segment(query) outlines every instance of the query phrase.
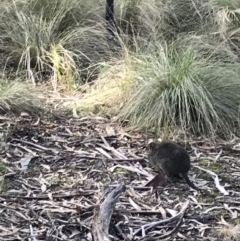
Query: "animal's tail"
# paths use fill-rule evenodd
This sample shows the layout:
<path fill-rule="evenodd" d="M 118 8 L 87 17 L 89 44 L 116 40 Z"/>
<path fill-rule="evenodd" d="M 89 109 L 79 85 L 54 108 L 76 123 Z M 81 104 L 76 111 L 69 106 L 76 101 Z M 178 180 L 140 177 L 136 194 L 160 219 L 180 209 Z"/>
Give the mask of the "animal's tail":
<path fill-rule="evenodd" d="M 200 189 L 196 187 L 190 180 L 187 174 L 188 173 L 183 173 L 183 177 L 184 177 L 186 181 L 189 186 L 196 190 L 198 190 Z"/>

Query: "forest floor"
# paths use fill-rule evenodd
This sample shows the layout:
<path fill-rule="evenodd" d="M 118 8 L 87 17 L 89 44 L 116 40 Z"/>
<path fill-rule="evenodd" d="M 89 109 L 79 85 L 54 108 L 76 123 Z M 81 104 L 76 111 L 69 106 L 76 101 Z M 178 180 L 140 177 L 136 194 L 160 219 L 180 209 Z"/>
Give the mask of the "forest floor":
<path fill-rule="evenodd" d="M 109 230 L 111 240 L 207 240 L 211 241 L 220 240 L 239 240 L 240 208 L 240 168 L 238 140 L 226 143 L 220 140 L 214 144 L 205 139 L 198 139 L 190 141 L 186 147 L 191 156 L 192 166 L 189 177 L 195 184 L 210 194 L 205 195 L 190 188 L 183 179 L 180 183 L 169 183 L 165 188 L 159 187 L 155 192 L 143 186 L 156 174 L 155 170 L 150 166 L 147 157 L 146 136 L 138 132 L 129 132 L 122 127 L 115 127 L 108 119 L 100 117 L 91 117 L 75 118 L 62 114 L 54 118 L 47 115 L 43 118 L 35 119 L 25 116 L 13 119 L 1 116 L 0 125 L 3 130 L 14 123 L 15 127 L 10 133 L 1 153 L 0 178 L 1 191 L 0 196 L 0 240 L 92 240 L 92 227 L 97 224 L 92 222 L 95 210 L 105 188 L 112 185 L 126 184 L 126 188 L 117 201 L 110 223 Z M 219 179 L 219 186 L 214 185 Z M 162 221 L 157 226 L 155 221 Z"/>

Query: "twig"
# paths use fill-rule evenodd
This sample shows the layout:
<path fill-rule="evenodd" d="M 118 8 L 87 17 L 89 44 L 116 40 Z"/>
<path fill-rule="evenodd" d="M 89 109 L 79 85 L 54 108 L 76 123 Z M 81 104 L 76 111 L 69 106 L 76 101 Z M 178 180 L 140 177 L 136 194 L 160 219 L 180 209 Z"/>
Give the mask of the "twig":
<path fill-rule="evenodd" d="M 148 230 L 160 224 L 173 221 L 179 217 L 179 216 L 181 217 L 185 212 L 188 206 L 190 201 L 188 200 L 183 206 L 179 213 L 176 215 L 170 218 L 158 221 L 143 225 L 143 226 L 134 232 L 133 236 L 134 236 L 140 232 L 141 230 L 144 233 Z"/>
<path fill-rule="evenodd" d="M 178 230 L 182 223 L 183 217 L 186 210 L 185 209 L 184 213 L 183 212 L 178 221 L 178 222 L 173 230 L 164 235 L 160 236 L 159 239 L 163 239 L 168 237 L 169 236 L 170 236 L 176 232 Z"/>
<path fill-rule="evenodd" d="M 224 187 L 220 185 L 219 179 L 217 174 L 212 171 L 204 169 L 205 168 L 200 167 L 195 165 L 194 167 L 195 167 L 210 174 L 211 176 L 214 180 L 216 188 L 223 194 L 225 195 L 229 195 L 229 194 L 225 189 Z"/>
<path fill-rule="evenodd" d="M 128 167 L 130 166 L 117 165 L 112 167 L 109 169 L 112 173 L 114 170 L 114 169 L 119 168 L 125 169 L 129 171 L 137 173 L 145 176 L 149 178 L 150 179 L 152 179 L 154 176 L 143 169 L 144 170 L 140 170 L 134 166 Z"/>
<path fill-rule="evenodd" d="M 36 153 L 31 150 L 23 146 L 18 145 L 20 144 L 15 144 L 11 143 L 9 145 L 11 146 L 20 148 L 29 153 L 33 154 Z"/>
<path fill-rule="evenodd" d="M 48 220 L 44 219 L 35 212 L 25 200 L 20 200 L 23 201 L 26 206 L 31 212 L 34 217 L 40 222 L 46 224 L 48 223 Z"/>
<path fill-rule="evenodd" d="M 108 149 L 109 151 L 111 148 L 111 147 L 104 137 L 102 135 L 101 138 L 104 143 L 104 144 Z"/>
<path fill-rule="evenodd" d="M 104 145 L 100 144 L 96 144 L 106 149 L 107 150 L 111 151 L 117 158 L 126 159 L 128 158 L 126 157 L 121 153 L 119 152 L 115 149 L 109 145 L 109 144 L 103 136 L 101 136 L 101 138 L 104 143 Z"/>
<path fill-rule="evenodd" d="M 49 199 L 49 197 L 48 195 L 44 195 L 33 197 L 28 196 L 14 195 L 0 194 L 0 198 L 11 199 L 17 200 L 21 198 L 21 199 L 30 200 L 44 200 Z M 74 194 L 64 195 L 54 195 L 53 194 L 52 199 L 61 198 L 70 198 L 78 196 L 86 196 L 91 195 L 95 193 L 94 191 L 90 192 L 82 192 Z"/>
<path fill-rule="evenodd" d="M 150 190 L 152 189 L 152 187 L 144 186 L 139 186 L 125 185 L 126 188 L 131 188 L 135 190 L 143 190 L 141 191 Z M 113 184 L 111 185 L 107 185 L 110 187 L 117 187 L 120 185 L 116 184 L 115 185 Z"/>
<path fill-rule="evenodd" d="M 218 161 L 222 154 L 222 149 L 221 149 L 217 156 L 215 158 L 214 163 L 216 163 Z"/>
<path fill-rule="evenodd" d="M 134 214 L 145 215 L 157 215 L 157 214 L 161 215 L 162 213 L 158 211 L 146 211 L 148 210 L 144 211 L 138 211 L 132 210 L 120 209 L 116 209 L 116 211 L 118 211 L 120 213 Z"/>
<path fill-rule="evenodd" d="M 112 159 L 110 155 L 105 151 L 101 148 L 97 147 L 95 149 L 100 153 L 109 159 Z"/>
<path fill-rule="evenodd" d="M 223 203 L 231 204 L 235 204 L 240 205 L 240 201 L 230 200 L 218 200 L 218 202 Z"/>
<path fill-rule="evenodd" d="M 12 141 L 20 142 L 26 144 L 27 144 L 34 147 L 44 151 L 50 151 L 55 154 L 58 154 L 59 152 L 53 149 L 51 149 L 44 147 L 40 145 L 35 144 L 31 142 L 26 141 L 18 139 L 12 139 Z"/>
<path fill-rule="evenodd" d="M 122 230 L 121 230 L 119 226 L 115 225 L 116 228 L 120 234 L 124 239 L 124 241 L 129 241 L 131 240 L 127 237 L 128 236 L 124 234 Z"/>
<path fill-rule="evenodd" d="M 121 159 L 117 158 L 107 158 L 95 157 L 80 155 L 76 155 L 77 158 L 85 159 L 100 160 L 100 159 L 103 160 L 107 160 L 105 161 L 109 160 L 119 162 L 127 161 L 132 162 L 143 162 L 147 161 L 143 158 L 131 158 L 125 159 L 119 158 Z"/>

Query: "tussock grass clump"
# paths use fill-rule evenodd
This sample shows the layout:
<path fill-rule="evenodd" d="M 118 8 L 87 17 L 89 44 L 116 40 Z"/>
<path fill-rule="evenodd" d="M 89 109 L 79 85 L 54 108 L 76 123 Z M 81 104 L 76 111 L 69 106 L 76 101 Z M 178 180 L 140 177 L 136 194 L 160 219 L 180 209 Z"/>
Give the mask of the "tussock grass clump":
<path fill-rule="evenodd" d="M 185 33 L 199 32 L 206 31 L 208 27 L 212 23 L 207 5 L 205 0 L 191 1 L 193 0 L 176 0 L 178 1 L 168 0 L 159 1 L 155 0 L 153 4 L 146 1 L 142 7 L 142 13 L 143 21 L 146 25 L 149 22 L 151 22 L 150 17 L 152 15 L 151 19 L 155 19 L 155 22 L 153 26 L 157 27 L 159 32 L 163 32 L 164 39 L 167 40 L 176 39 L 178 36 L 178 34 Z M 149 16 L 149 12 L 152 14 Z M 157 18 L 159 22 L 156 22 Z"/>
<path fill-rule="evenodd" d="M 102 68 L 97 80 L 95 81 L 94 85 L 86 85 L 84 89 L 86 92 L 82 97 L 77 104 L 77 108 L 84 111 L 91 112 L 91 111 L 96 112 L 102 111 L 107 112 L 118 113 L 119 109 L 126 100 L 131 89 L 136 83 L 136 79 L 137 73 L 135 72 L 134 65 L 136 59 L 133 59 L 130 55 L 126 55 L 121 59 L 117 59 L 109 63 L 103 63 Z M 114 108 L 117 107 L 117 110 Z"/>
<path fill-rule="evenodd" d="M 239 13 L 240 6 L 240 2 L 236 0 L 231 1 L 232 0 L 212 0 L 208 2 L 208 6 L 211 11 L 211 15 L 215 24 L 212 27 L 211 31 L 216 35 L 224 42 L 226 42 L 230 44 L 234 50 L 238 50 L 240 46 L 239 42 L 240 36 L 240 29 L 239 31 L 240 23 L 240 11 Z"/>
<path fill-rule="evenodd" d="M 160 0 L 162 1 L 154 0 L 146 1 L 136 0 L 132 1 L 126 0 L 116 2 L 116 18 L 118 26 L 123 33 L 128 33 L 127 38 L 130 34 L 138 44 L 140 43 L 142 38 L 150 40 L 163 39 L 169 42 L 178 39 L 181 34 L 206 34 L 210 40 L 214 35 L 222 42 L 230 44 L 235 52 L 239 47 L 239 37 L 240 15 L 239 10 L 240 6 L 239 1 L 224 0 L 200 0 L 196 1 L 188 0 Z M 131 40 L 130 44 L 134 45 Z"/>
<path fill-rule="evenodd" d="M 117 25 L 120 30 L 124 33 L 130 35 L 137 35 L 139 29 L 141 25 L 140 14 L 140 8 L 142 4 L 142 0 L 124 0 L 115 3 L 116 7 L 116 15 Z"/>
<path fill-rule="evenodd" d="M 49 72 L 54 74 L 59 77 L 59 72 L 65 72 L 66 63 L 68 65 L 67 69 L 74 74 L 68 78 L 72 79 L 75 77 L 79 78 L 79 72 L 90 65 L 95 65 L 103 57 L 109 56 L 109 47 L 107 42 L 105 29 L 100 22 L 100 17 L 96 17 L 96 12 L 103 5 L 94 3 L 96 1 L 81 1 L 75 0 L 71 1 L 65 0 L 49 0 L 51 1 L 30 0 L 26 2 L 19 0 L 11 0 L 2 10 L 0 28 L 1 29 L 0 38 L 1 43 L 0 50 L 4 53 L 5 61 L 12 66 L 14 66 L 19 70 L 26 70 L 29 78 L 34 81 L 34 72 Z M 53 52 L 57 53 L 59 61 L 65 61 L 68 55 L 67 61 L 58 64 L 58 69 L 56 69 L 56 58 L 53 57 Z"/>
<path fill-rule="evenodd" d="M 141 37 L 153 39 L 160 38 L 167 40 L 177 39 L 178 34 L 185 33 L 206 31 L 213 23 L 213 19 L 210 13 L 210 8 L 207 3 L 209 1 L 203 0 L 194 1 L 190 0 L 161 0 L 163 1 L 155 0 L 146 1 L 138 0 L 131 1 L 127 0 L 116 2 L 116 18 L 119 28 L 124 32 L 134 36 L 134 38 Z"/>
<path fill-rule="evenodd" d="M 41 103 L 36 94 L 37 93 L 33 88 L 33 87 L 24 83 L 20 83 L 16 82 L 8 84 L 9 83 L 2 83 L 4 82 L 0 83 L 0 113 L 3 114 L 13 114 L 18 115 L 22 113 L 22 112 L 26 112 L 31 115 L 32 114 L 34 115 L 39 113 L 42 109 L 41 107 Z"/>
<path fill-rule="evenodd" d="M 239 65 L 229 63 L 216 59 L 204 57 L 196 52 L 191 48 L 181 48 L 181 45 L 173 43 L 171 46 L 164 44 L 152 46 L 152 52 L 149 48 L 147 53 L 141 55 L 139 63 L 136 71 L 142 80 L 133 88 L 130 96 L 124 104 L 119 116 L 120 120 L 129 118 L 130 124 L 160 130 L 165 127 L 178 128 L 185 131 L 190 131 L 196 134 L 214 135 L 215 133 L 228 134 L 233 131 L 234 125 L 238 122 L 238 118 L 240 98 L 240 78 Z"/>
<path fill-rule="evenodd" d="M 191 46 L 200 58 L 204 57 L 205 58 L 211 58 L 213 62 L 214 61 L 218 61 L 218 60 L 230 63 L 235 63 L 239 62 L 239 57 L 237 53 L 238 52 L 234 52 L 229 44 L 220 40 L 217 36 L 213 35 L 203 34 L 204 35 L 198 34 L 200 35 L 194 34 L 189 34 L 191 35 L 182 36 L 178 37 L 178 42 L 182 43 L 186 46 Z"/>

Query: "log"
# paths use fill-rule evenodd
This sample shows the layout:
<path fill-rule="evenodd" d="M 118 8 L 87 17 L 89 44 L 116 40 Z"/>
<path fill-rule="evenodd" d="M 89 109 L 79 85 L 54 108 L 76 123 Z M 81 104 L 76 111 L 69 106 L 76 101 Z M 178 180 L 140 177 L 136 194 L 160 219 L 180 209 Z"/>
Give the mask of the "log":
<path fill-rule="evenodd" d="M 94 241 L 110 241 L 109 232 L 109 227 L 112 215 L 119 197 L 120 196 L 122 192 L 126 190 L 126 188 L 124 184 L 120 184 L 120 185 L 113 189 L 113 188 L 108 187 L 104 193 L 103 194 L 99 202 L 96 206 L 94 213 L 92 225 L 92 233 Z"/>

